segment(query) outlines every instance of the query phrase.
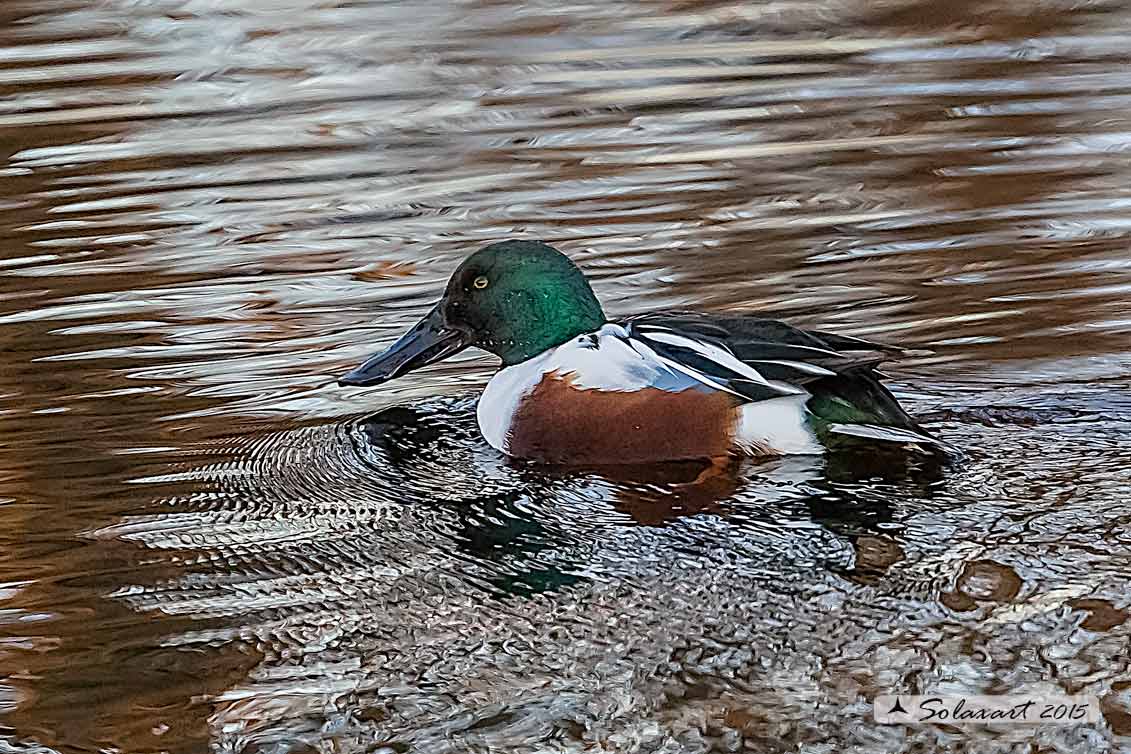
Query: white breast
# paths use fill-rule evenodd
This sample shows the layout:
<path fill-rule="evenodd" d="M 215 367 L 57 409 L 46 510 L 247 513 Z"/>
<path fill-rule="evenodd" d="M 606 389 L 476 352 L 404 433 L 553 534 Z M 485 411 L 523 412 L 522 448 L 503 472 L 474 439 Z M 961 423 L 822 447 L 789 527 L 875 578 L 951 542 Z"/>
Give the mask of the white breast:
<path fill-rule="evenodd" d="M 550 354 L 547 353 L 516 365 L 506 367 L 495 374 L 488 383 L 478 402 L 477 409 L 477 418 L 481 433 L 490 445 L 500 451 L 505 452 L 505 443 L 513 417 L 521 401 L 542 379 L 545 373 L 543 366 Z"/>

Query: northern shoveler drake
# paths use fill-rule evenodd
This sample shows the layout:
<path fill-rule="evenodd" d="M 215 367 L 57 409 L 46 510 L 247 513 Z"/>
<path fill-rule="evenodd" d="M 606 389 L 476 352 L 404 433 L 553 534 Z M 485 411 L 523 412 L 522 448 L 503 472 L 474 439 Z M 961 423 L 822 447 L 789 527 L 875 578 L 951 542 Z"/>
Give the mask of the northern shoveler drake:
<path fill-rule="evenodd" d="M 367 386 L 383 383 L 474 346 L 497 355 L 503 363 L 486 387 L 476 407 L 480 430 L 489 444 L 508 456 L 558 464 L 621 464 L 698 459 L 721 459 L 735 455 L 815 454 L 845 442 L 874 442 L 930 448 L 944 446 L 915 423 L 881 382 L 876 366 L 904 350 L 843 335 L 798 329 L 779 321 L 751 316 L 680 311 L 646 313 L 615 322 L 608 319 L 583 274 L 568 257 L 543 242 L 511 240 L 489 245 L 467 258 L 453 274 L 439 303 L 418 323 L 393 344 L 338 380 L 340 385 Z"/>

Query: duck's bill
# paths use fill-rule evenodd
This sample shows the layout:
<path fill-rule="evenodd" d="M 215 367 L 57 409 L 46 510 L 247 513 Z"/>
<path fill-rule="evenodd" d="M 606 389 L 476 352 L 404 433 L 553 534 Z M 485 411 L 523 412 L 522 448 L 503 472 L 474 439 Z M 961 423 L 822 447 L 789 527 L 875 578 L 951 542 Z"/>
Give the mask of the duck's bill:
<path fill-rule="evenodd" d="M 468 347 L 470 343 L 465 334 L 445 326 L 439 307 L 435 307 L 431 312 L 388 348 L 370 358 L 358 367 L 338 379 L 338 384 L 345 386 L 372 386 L 394 379 L 409 372 L 444 359 Z"/>

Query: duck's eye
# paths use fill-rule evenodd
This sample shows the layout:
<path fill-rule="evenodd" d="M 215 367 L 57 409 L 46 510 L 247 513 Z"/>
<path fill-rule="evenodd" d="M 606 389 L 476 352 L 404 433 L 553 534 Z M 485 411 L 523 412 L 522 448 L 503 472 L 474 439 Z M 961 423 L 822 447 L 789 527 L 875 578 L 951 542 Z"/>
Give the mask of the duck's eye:
<path fill-rule="evenodd" d="M 477 276 L 473 281 L 473 287 L 477 289 L 482 289 L 486 288 L 489 284 L 489 279 L 485 276 Z"/>

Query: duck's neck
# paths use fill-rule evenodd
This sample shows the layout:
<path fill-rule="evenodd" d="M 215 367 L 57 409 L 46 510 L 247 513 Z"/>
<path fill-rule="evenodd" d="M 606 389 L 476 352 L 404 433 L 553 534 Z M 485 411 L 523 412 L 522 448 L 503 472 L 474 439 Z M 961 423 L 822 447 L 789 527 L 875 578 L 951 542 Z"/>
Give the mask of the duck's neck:
<path fill-rule="evenodd" d="M 581 290 L 550 287 L 523 292 L 521 301 L 515 308 L 522 314 L 492 328 L 492 335 L 480 345 L 499 356 L 504 367 L 520 363 L 559 346 L 580 335 L 598 330 L 607 320 L 597 300 L 587 285 Z"/>

